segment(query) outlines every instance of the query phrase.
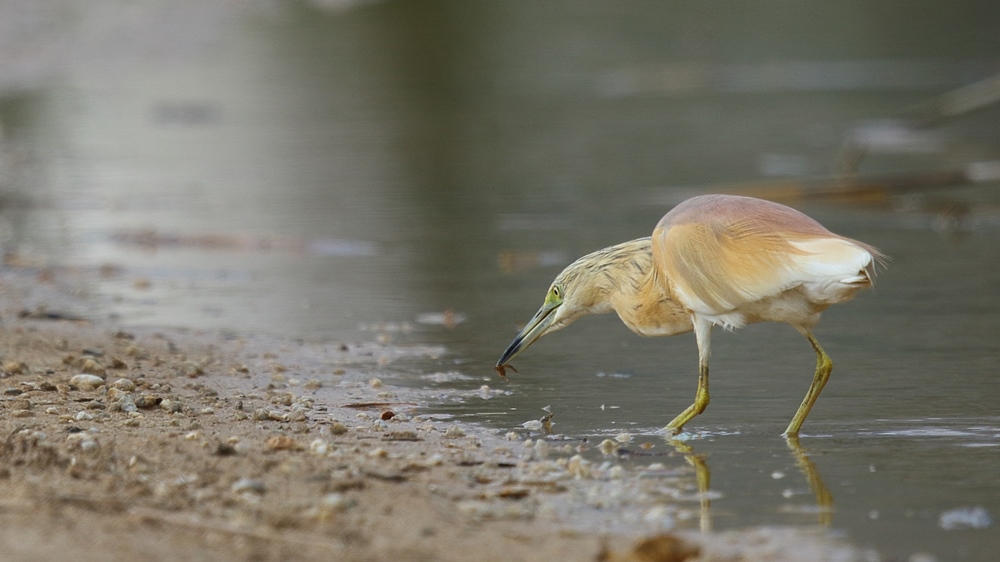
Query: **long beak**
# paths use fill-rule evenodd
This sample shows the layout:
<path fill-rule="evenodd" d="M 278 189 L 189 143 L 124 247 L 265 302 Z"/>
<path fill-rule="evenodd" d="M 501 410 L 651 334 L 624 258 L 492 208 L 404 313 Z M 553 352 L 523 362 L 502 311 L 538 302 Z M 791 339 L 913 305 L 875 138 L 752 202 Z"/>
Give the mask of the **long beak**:
<path fill-rule="evenodd" d="M 498 369 L 504 366 L 511 361 L 514 357 L 527 348 L 542 335 L 544 334 L 552 323 L 555 317 L 553 313 L 561 304 L 547 304 L 543 305 L 516 337 L 504 352 L 498 361 L 496 365 Z"/>

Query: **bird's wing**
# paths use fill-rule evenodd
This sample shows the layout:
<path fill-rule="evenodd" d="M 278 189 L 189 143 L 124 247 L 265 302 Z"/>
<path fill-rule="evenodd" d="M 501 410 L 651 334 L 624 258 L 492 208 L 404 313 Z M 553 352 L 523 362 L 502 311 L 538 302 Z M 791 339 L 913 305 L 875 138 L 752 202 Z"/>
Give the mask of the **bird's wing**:
<path fill-rule="evenodd" d="M 859 282 L 859 276 L 869 279 L 866 269 L 872 264 L 874 250 L 860 243 L 835 235 L 807 216 L 786 206 L 760 200 L 730 196 L 702 196 L 679 205 L 661 220 L 652 236 L 653 263 L 668 281 L 669 286 L 688 309 L 707 315 L 724 314 L 742 305 L 775 296 L 796 286 L 814 287 Z"/>
<path fill-rule="evenodd" d="M 699 223 L 686 223 L 658 229 L 653 233 L 653 252 L 655 264 L 662 272 L 681 301 L 691 310 L 705 314 L 719 314 L 733 310 L 743 304 L 760 300 L 787 290 L 793 276 L 790 256 L 802 252 L 774 233 L 757 232 L 740 224 L 718 225 Z"/>

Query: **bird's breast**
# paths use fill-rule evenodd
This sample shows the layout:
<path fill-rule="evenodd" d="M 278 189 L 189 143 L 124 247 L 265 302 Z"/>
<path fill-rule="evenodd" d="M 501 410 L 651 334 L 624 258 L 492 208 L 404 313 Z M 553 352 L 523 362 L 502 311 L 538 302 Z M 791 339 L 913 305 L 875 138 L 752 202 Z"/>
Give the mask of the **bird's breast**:
<path fill-rule="evenodd" d="M 656 302 L 635 302 L 621 306 L 615 306 L 615 309 L 623 323 L 632 331 L 645 337 L 670 336 L 687 332 L 693 329 L 690 314 L 672 301 L 664 299 Z"/>

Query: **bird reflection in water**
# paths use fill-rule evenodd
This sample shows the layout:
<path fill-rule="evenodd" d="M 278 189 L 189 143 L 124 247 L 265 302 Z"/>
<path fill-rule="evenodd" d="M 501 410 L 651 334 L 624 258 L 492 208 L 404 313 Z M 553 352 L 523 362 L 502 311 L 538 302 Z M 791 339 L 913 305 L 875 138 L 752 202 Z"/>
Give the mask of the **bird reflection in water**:
<path fill-rule="evenodd" d="M 815 464 L 800 444 L 798 438 L 786 438 L 786 443 L 793 456 L 796 465 L 806 480 L 815 498 L 815 511 L 818 517 L 817 523 L 822 526 L 832 525 L 834 500 L 831 492 L 824 482 Z M 713 496 L 711 488 L 711 470 L 705 454 L 698 452 L 690 442 L 673 439 L 667 439 L 668 444 L 684 457 L 685 461 L 694 469 L 700 503 L 699 518 L 699 527 L 701 532 L 712 532 L 711 500 Z"/>

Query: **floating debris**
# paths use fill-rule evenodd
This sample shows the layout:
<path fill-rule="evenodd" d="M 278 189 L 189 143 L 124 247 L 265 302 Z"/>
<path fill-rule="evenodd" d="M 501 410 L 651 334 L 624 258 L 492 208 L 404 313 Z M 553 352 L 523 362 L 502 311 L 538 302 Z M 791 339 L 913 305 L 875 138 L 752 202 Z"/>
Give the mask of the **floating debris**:
<path fill-rule="evenodd" d="M 431 312 L 418 314 L 416 318 L 416 323 L 427 325 L 438 325 L 446 328 L 451 329 L 462 323 L 466 320 L 466 315 L 454 311 L 449 308 L 442 312 Z"/>
<path fill-rule="evenodd" d="M 988 527 L 992 524 L 992 520 L 987 510 L 981 507 L 963 507 L 943 512 L 939 518 L 939 526 L 945 530 L 970 529 L 983 529 Z"/>

